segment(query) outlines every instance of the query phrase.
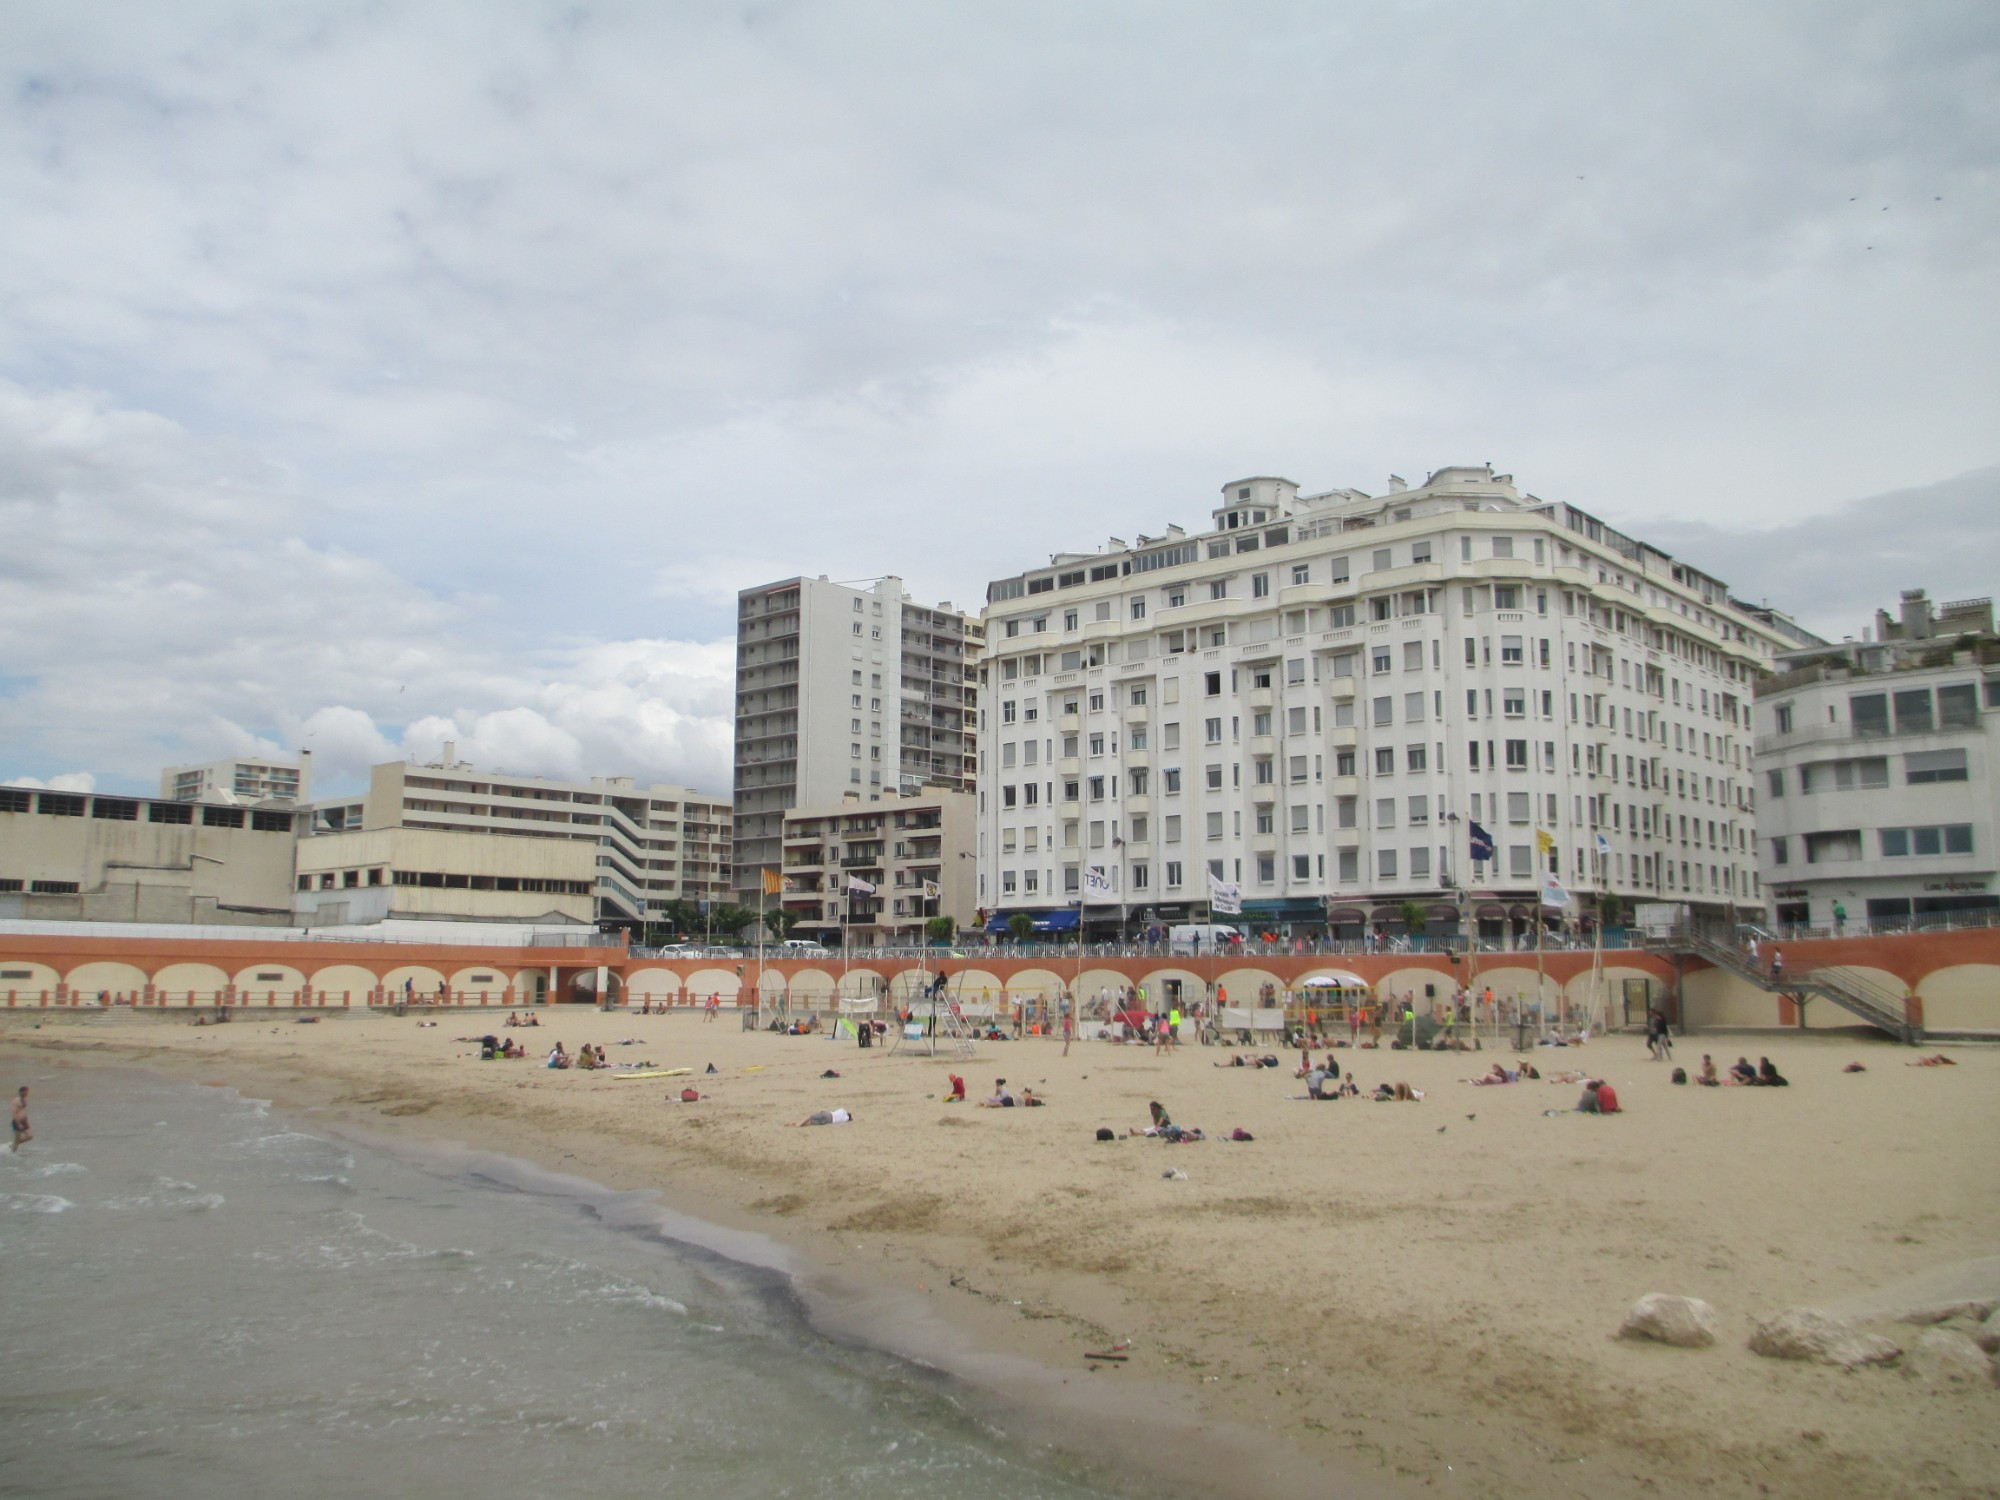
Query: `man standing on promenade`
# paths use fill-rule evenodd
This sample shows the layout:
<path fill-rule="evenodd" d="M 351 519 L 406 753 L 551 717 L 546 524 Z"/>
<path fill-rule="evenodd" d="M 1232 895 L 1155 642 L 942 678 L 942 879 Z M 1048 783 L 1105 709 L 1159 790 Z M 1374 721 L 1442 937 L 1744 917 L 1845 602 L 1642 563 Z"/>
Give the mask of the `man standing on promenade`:
<path fill-rule="evenodd" d="M 33 1139 L 27 1108 L 29 1088 L 25 1085 L 20 1086 L 12 1110 L 12 1148 L 16 1153 L 24 1144 Z"/>

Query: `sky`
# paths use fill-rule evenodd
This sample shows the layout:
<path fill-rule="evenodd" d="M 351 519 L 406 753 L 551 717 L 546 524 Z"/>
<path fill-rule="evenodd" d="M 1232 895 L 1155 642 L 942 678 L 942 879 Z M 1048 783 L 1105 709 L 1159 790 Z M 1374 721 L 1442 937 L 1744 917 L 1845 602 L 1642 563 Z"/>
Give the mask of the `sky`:
<path fill-rule="evenodd" d="M 0 44 L 0 779 L 146 792 L 164 764 L 312 748 L 317 791 L 358 787 L 369 763 L 440 750 L 497 770 L 729 787 L 733 595 L 798 572 L 855 580 L 895 572 L 922 598 L 978 608 L 987 580 L 1173 522 L 1198 529 L 1226 481 L 1257 473 L 1374 492 L 1452 464 L 1489 462 L 1541 497 L 1582 506 L 1838 638 L 1915 585 L 1942 599 L 1992 593 L 2000 562 L 2000 10 L 1989 3 L 1799 4 L 1097 3 L 329 4 L 11 2 Z"/>

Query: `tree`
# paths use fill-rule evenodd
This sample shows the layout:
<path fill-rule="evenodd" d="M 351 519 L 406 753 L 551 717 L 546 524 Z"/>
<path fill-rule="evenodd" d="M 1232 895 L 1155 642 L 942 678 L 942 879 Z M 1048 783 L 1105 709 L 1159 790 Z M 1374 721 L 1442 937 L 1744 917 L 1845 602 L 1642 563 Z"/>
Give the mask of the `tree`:
<path fill-rule="evenodd" d="M 688 900 L 678 898 L 666 903 L 660 913 L 661 923 L 671 929 L 677 938 L 684 938 L 692 934 L 703 934 L 706 930 L 705 919 L 697 904 Z"/>
<path fill-rule="evenodd" d="M 939 944 L 948 946 L 954 939 L 956 932 L 955 919 L 949 915 L 941 915 L 928 920 L 925 925 L 927 937 Z"/>
<path fill-rule="evenodd" d="M 1009 932 L 1017 942 L 1026 942 L 1033 930 L 1033 919 L 1027 913 L 1017 912 L 1008 917 Z"/>
<path fill-rule="evenodd" d="M 1618 925 L 1624 917 L 1624 899 L 1615 893 L 1605 893 L 1597 897 L 1596 908 L 1600 928 Z"/>
<path fill-rule="evenodd" d="M 764 922 L 774 939 L 781 940 L 788 938 L 793 928 L 802 920 L 798 914 L 781 908 L 772 908 L 764 913 Z"/>
<path fill-rule="evenodd" d="M 1427 923 L 1427 911 L 1421 904 L 1415 901 L 1406 901 L 1399 907 L 1399 914 L 1408 933 L 1414 935 L 1424 933 Z"/>
<path fill-rule="evenodd" d="M 733 938 L 737 937 L 747 928 L 755 924 L 758 919 L 758 914 L 755 909 L 730 903 L 712 903 L 706 924 L 715 932 Z"/>

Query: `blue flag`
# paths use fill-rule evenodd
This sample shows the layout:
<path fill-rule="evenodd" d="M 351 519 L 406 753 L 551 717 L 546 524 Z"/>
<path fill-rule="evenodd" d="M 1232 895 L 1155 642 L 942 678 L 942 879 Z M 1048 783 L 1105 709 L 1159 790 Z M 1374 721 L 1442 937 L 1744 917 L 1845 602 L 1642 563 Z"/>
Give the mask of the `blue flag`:
<path fill-rule="evenodd" d="M 1474 861 L 1487 862 L 1494 859 L 1495 847 L 1492 835 L 1474 820 L 1468 824 L 1470 828 L 1470 853 Z"/>

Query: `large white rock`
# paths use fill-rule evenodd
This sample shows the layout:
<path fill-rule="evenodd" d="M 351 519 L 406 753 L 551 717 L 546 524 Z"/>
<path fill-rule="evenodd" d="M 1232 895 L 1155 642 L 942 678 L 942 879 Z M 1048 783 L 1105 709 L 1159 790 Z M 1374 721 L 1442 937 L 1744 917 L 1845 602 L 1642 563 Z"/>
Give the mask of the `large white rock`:
<path fill-rule="evenodd" d="M 1974 1340 L 1962 1332 L 1930 1328 L 1919 1336 L 1902 1367 L 1906 1376 L 1937 1386 L 1986 1386 L 1994 1383 L 1995 1374 L 1993 1362 Z"/>
<path fill-rule="evenodd" d="M 1866 1364 L 1891 1362 L 1902 1353 L 1898 1346 L 1888 1339 L 1860 1332 L 1852 1324 L 1814 1308 L 1789 1309 L 1758 1325 L 1749 1342 L 1750 1350 L 1766 1357 L 1827 1363 L 1849 1368 Z"/>
<path fill-rule="evenodd" d="M 1705 1347 L 1715 1342 L 1716 1316 L 1714 1309 L 1703 1300 L 1670 1294 L 1651 1293 L 1639 1299 L 1628 1312 L 1617 1335 L 1621 1339 L 1647 1339 L 1681 1347 Z"/>

